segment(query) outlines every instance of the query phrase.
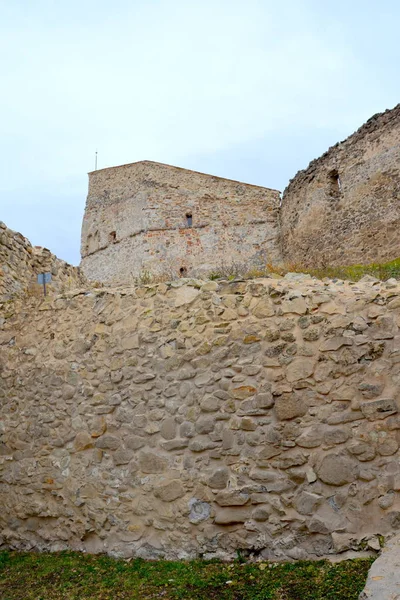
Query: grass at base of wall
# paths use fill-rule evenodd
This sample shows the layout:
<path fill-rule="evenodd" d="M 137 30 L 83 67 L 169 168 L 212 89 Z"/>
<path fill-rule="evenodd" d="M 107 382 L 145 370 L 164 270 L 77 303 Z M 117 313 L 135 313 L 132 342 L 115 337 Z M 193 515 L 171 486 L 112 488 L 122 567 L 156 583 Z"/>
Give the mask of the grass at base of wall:
<path fill-rule="evenodd" d="M 356 600 L 364 586 L 369 568 L 374 559 L 358 559 L 332 564 L 327 561 L 283 563 L 248 563 L 237 561 L 230 563 L 197 560 L 188 562 L 131 560 L 118 560 L 102 555 L 91 555 L 71 552 L 49 553 L 5 552 L 0 552 L 0 599 L 5 600 L 148 600 L 152 599 L 175 600 Z"/>
<path fill-rule="evenodd" d="M 300 266 L 296 266 L 292 269 L 288 268 L 285 269 L 286 273 L 290 271 L 307 273 L 319 279 L 327 277 L 332 279 L 336 278 L 339 279 L 357 281 L 366 275 L 370 275 L 384 281 L 390 278 L 400 279 L 400 258 L 389 262 L 380 264 L 374 263 L 367 265 L 356 265 L 332 267 L 322 267 L 314 269 L 301 268 Z"/>
<path fill-rule="evenodd" d="M 273 275 L 285 276 L 288 272 L 297 273 L 304 273 L 321 280 L 325 278 L 357 281 L 367 274 L 383 281 L 393 278 L 400 279 L 400 258 L 391 261 L 384 263 L 373 263 L 366 265 L 332 266 L 325 266 L 317 268 L 309 268 L 299 264 L 281 264 L 279 265 L 267 264 L 265 269 L 249 269 L 244 265 L 224 266 L 209 273 L 208 278 L 212 280 L 241 278 L 248 279 L 263 277 L 267 277 Z"/>
<path fill-rule="evenodd" d="M 332 266 L 326 266 L 315 268 L 309 268 L 297 263 L 283 263 L 275 265 L 271 263 L 266 264 L 265 267 L 254 268 L 245 263 L 224 263 L 207 273 L 190 273 L 183 278 L 218 280 L 251 279 L 275 276 L 283 276 L 290 272 L 308 274 L 319 279 L 327 278 L 357 281 L 365 275 L 371 275 L 383 281 L 392 278 L 400 279 L 400 258 L 386 263 L 374 263 L 366 265 Z M 171 269 L 162 274 L 154 274 L 146 270 L 142 271 L 139 276 L 131 280 L 136 286 L 149 285 L 172 281 L 180 278 L 178 274 Z"/>

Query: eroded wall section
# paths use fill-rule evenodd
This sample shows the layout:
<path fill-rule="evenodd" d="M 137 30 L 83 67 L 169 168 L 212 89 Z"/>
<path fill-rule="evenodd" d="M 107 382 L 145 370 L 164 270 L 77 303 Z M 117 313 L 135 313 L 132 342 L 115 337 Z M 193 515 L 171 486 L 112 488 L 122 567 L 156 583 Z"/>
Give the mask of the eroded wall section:
<path fill-rule="evenodd" d="M 333 147 L 320 158 L 311 162 L 307 169 L 299 172 L 289 184 L 284 193 L 281 214 L 283 257 L 286 262 L 301 266 L 314 267 L 334 265 L 363 264 L 388 261 L 400 257 L 400 168 L 400 104 L 394 109 L 374 116 L 349 138 Z"/>
<path fill-rule="evenodd" d="M 47 287 L 47 293 L 52 294 L 71 288 L 78 287 L 84 284 L 85 280 L 79 269 L 59 259 L 46 248 L 32 246 L 28 239 L 20 234 L 9 229 L 4 223 L 0 222 L 0 302 L 6 301 L 17 296 L 21 296 L 27 294 L 39 296 L 43 294 L 43 287 L 37 284 L 37 275 L 44 272 L 51 273 L 52 281 Z"/>
<path fill-rule="evenodd" d="M 82 268 L 88 279 L 111 283 L 130 283 L 143 272 L 174 278 L 181 275 L 193 276 L 202 273 L 209 273 L 230 265 L 245 265 L 248 271 L 253 267 L 264 267 L 268 262 L 277 263 L 280 254 L 279 245 L 278 217 L 280 192 L 147 161 L 96 171 L 89 174 L 89 189 L 82 231 Z"/>
<path fill-rule="evenodd" d="M 58 550 L 67 548 L 129 556 L 183 558 L 200 555 L 234 557 L 239 548 L 269 558 L 305 558 L 335 553 L 351 548 L 379 547 L 379 535 L 387 536 L 400 528 L 400 422 L 398 398 L 400 379 L 400 285 L 390 283 L 329 284 L 299 277 L 300 281 L 264 279 L 245 282 L 203 282 L 190 286 L 175 284 L 142 287 L 127 293 L 110 290 L 77 293 L 47 301 L 27 299 L 13 310 L 0 312 L 0 435 L 0 543 L 2 547 Z"/>

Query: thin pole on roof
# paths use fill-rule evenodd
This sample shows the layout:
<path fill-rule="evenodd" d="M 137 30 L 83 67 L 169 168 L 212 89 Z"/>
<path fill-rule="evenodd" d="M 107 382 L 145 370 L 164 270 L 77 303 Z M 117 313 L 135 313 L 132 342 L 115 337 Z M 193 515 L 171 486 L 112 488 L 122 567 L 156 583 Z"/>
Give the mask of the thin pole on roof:
<path fill-rule="evenodd" d="M 97 165 L 98 153 L 96 149 L 95 156 L 95 170 L 97 170 Z"/>

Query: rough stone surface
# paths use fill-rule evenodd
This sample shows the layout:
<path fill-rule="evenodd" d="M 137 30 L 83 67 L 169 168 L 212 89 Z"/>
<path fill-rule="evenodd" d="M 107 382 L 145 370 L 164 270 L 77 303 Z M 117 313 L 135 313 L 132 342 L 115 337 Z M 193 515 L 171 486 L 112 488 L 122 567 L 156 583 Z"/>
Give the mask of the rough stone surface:
<path fill-rule="evenodd" d="M 381 551 L 380 555 L 369 570 L 367 581 L 364 589 L 360 595 L 359 600 L 400 600 L 400 536 L 398 535 L 389 541 Z M 379 545 L 372 548 L 379 549 Z"/>
<path fill-rule="evenodd" d="M 81 239 L 82 270 L 89 279 L 109 284 L 131 284 L 136 278 L 191 276 L 230 269 L 247 271 L 270 264 L 288 263 L 304 267 L 314 267 L 388 261 L 400 257 L 400 242 L 397 234 L 400 224 L 399 192 L 400 188 L 400 104 L 393 109 L 374 116 L 348 138 L 332 147 L 293 178 L 284 192 L 281 206 L 278 191 L 238 182 L 149 161 L 98 170 L 89 174 L 89 187 Z M 296 296 L 284 300 L 280 308 L 283 314 L 306 315 L 304 298 Z M 272 315 L 273 306 L 265 297 L 251 306 L 254 315 L 261 319 Z M 304 334 L 306 342 L 318 339 L 320 329 L 314 328 Z M 389 323 L 374 334 L 386 340 L 391 334 Z M 228 320 L 231 312 L 227 305 L 223 320 Z M 399 300 L 393 299 L 389 307 L 395 309 Z M 326 311 L 338 310 L 334 303 Z"/>
<path fill-rule="evenodd" d="M 51 273 L 52 281 L 47 286 L 47 293 L 51 295 L 84 285 L 85 279 L 79 268 L 74 267 L 59 259 L 47 249 L 42 247 L 32 246 L 28 239 L 22 235 L 9 229 L 0 220 L 0 302 L 9 300 L 14 297 L 26 294 L 39 297 L 44 294 L 43 287 L 37 283 L 37 275 L 43 273 Z"/>
<path fill-rule="evenodd" d="M 284 191 L 281 212 L 283 259 L 288 262 L 305 266 L 320 266 L 383 262 L 400 257 L 400 240 L 398 234 L 400 223 L 399 195 L 400 191 L 400 104 L 393 109 L 373 116 L 359 130 L 342 142 L 337 144 L 295 176 Z"/>
<path fill-rule="evenodd" d="M 355 462 L 345 456 L 337 454 L 329 454 L 324 456 L 316 472 L 321 481 L 327 484 L 335 486 L 342 486 L 353 481 L 357 478 L 357 467 Z"/>
<path fill-rule="evenodd" d="M 182 275 L 194 276 L 239 264 L 248 269 L 252 267 L 265 267 L 266 262 L 279 263 L 280 256 L 278 219 L 280 196 L 278 191 L 200 173 L 149 161 L 141 162 L 95 171 L 89 174 L 89 189 L 83 223 L 81 244 L 82 270 L 89 279 L 109 283 L 132 283 L 135 277 L 163 274 L 170 278 Z M 262 319 L 269 307 L 259 305 L 258 313 Z"/>
<path fill-rule="evenodd" d="M 361 410 L 366 418 L 373 420 L 379 419 L 383 419 L 398 412 L 397 406 L 394 400 L 390 399 L 382 398 L 383 399 L 376 400 L 369 402 L 362 402 L 360 405 Z"/>
<path fill-rule="evenodd" d="M 369 276 L 356 283 L 330 280 L 319 281 L 299 272 L 255 280 L 209 281 L 194 278 L 198 274 L 240 265 L 245 270 L 282 261 L 313 266 L 384 261 L 400 257 L 399 226 L 400 106 L 374 117 L 342 143 L 335 146 L 290 181 L 281 204 L 276 191 L 146 161 L 92 173 L 82 232 L 82 269 L 91 279 L 126 286 L 94 289 L 79 271 L 0 224 L 0 547 L 45 550 L 70 549 L 149 558 L 234 557 L 239 548 L 277 559 L 324 556 L 367 547 L 374 551 L 400 529 L 400 422 L 398 392 L 400 384 L 400 283 L 393 278 L 383 283 Z M 394 575 L 399 566 L 388 549 L 372 569 L 363 598 L 395 598 L 400 595 Z M 43 271 L 53 275 L 46 299 L 36 280 Z M 138 285 L 150 274 L 176 280 L 152 285 Z"/>
<path fill-rule="evenodd" d="M 397 409 L 400 345 L 400 305 L 394 308 L 393 301 L 400 296 L 400 285 L 366 280 L 357 283 L 324 281 L 305 277 L 214 282 L 194 280 L 120 288 L 83 289 L 45 298 L 26 295 L 0 304 L 0 547 L 47 550 L 71 549 L 104 552 L 121 556 L 187 558 L 202 555 L 234 558 L 238 548 L 267 554 L 276 559 L 292 558 L 294 551 L 305 557 L 316 557 L 366 546 L 373 548 L 380 537 L 390 536 L 400 528 L 399 415 Z M 253 314 L 260 301 L 274 309 Z M 319 333 L 304 341 L 304 332 L 317 326 Z M 390 337 L 386 318 L 390 314 Z"/>
<path fill-rule="evenodd" d="M 307 412 L 307 407 L 303 400 L 298 396 L 293 394 L 289 396 L 283 395 L 276 400 L 275 405 L 275 409 L 278 420 L 286 420 L 304 416 Z"/>

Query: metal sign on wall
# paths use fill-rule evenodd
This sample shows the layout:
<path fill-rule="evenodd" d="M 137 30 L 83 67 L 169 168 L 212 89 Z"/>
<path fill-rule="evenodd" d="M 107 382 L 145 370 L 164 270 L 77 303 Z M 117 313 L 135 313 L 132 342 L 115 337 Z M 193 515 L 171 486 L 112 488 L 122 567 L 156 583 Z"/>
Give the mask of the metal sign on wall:
<path fill-rule="evenodd" d="M 46 284 L 51 283 L 52 277 L 51 272 L 46 272 L 48 273 L 41 273 L 37 275 L 37 283 L 41 285 L 43 285 L 44 296 L 48 295 L 47 294 L 46 288 Z"/>
<path fill-rule="evenodd" d="M 37 283 L 43 285 L 47 283 L 50 283 L 52 278 L 51 273 L 42 273 L 37 275 Z"/>

